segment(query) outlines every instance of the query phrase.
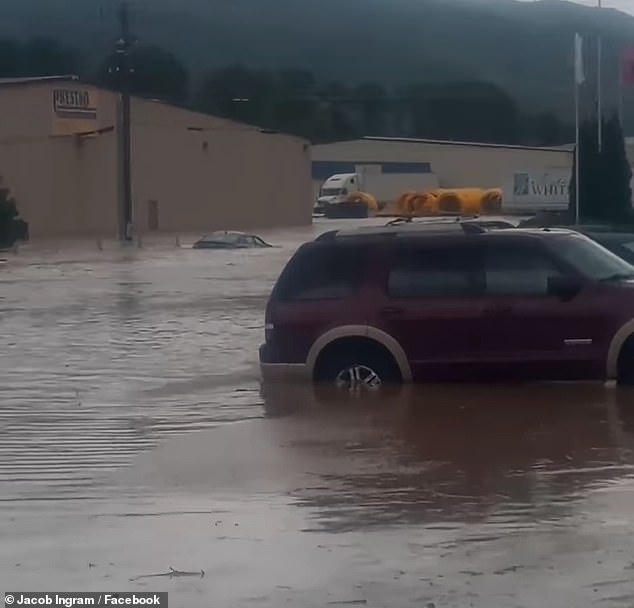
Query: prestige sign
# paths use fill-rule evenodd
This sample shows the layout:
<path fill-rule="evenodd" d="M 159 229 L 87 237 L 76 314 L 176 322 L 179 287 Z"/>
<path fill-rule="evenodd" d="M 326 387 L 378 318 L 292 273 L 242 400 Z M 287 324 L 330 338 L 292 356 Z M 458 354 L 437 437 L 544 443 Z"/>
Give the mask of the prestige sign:
<path fill-rule="evenodd" d="M 97 129 L 98 104 L 97 91 L 91 88 L 61 88 L 53 90 L 52 95 L 53 125 L 53 135 L 65 135 Z"/>
<path fill-rule="evenodd" d="M 71 118 L 82 118 L 97 119 L 97 113 L 96 103 L 93 102 L 90 90 L 56 89 L 53 93 L 54 110 L 58 117 Z"/>

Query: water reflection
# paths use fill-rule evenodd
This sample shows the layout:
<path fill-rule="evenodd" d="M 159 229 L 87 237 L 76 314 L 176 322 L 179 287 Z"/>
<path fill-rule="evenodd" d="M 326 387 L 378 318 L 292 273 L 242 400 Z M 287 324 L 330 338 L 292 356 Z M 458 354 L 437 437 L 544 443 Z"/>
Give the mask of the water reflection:
<path fill-rule="evenodd" d="M 299 459 L 323 450 L 336 451 L 341 466 L 335 471 L 319 474 L 317 483 L 297 493 L 299 504 L 317 510 L 316 525 L 321 529 L 336 531 L 392 525 L 493 521 L 499 525 L 530 526 L 546 521 L 561 521 L 571 513 L 571 507 L 592 488 L 629 476 L 633 473 L 634 419 L 634 393 L 587 385 L 523 386 L 478 386 L 473 387 L 457 386 L 429 386 L 392 389 L 368 398 L 349 398 L 325 389 L 294 386 L 265 386 L 262 390 L 267 416 L 310 420 L 312 436 L 291 443 Z"/>

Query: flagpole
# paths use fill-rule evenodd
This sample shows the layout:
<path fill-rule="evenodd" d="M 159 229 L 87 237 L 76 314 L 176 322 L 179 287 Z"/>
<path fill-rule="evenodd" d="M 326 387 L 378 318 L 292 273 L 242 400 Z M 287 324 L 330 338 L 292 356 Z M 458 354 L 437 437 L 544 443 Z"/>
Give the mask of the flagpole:
<path fill-rule="evenodd" d="M 575 112 L 575 189 L 574 226 L 579 224 L 580 176 L 580 156 L 579 152 L 580 138 L 579 115 L 579 85 L 577 73 L 575 73 L 574 88 Z"/>
<path fill-rule="evenodd" d="M 583 41 L 580 35 L 576 32 L 574 40 L 574 94 L 575 116 L 575 148 L 574 155 L 575 177 L 574 225 L 579 224 L 580 214 L 580 122 L 580 86 L 585 80 L 583 64 Z"/>
<path fill-rule="evenodd" d="M 619 66 L 618 83 L 618 113 L 619 121 L 622 128 L 623 124 L 624 104 L 624 86 L 623 63 L 623 55 L 622 51 L 619 55 L 619 61 L 618 68 Z"/>
<path fill-rule="evenodd" d="M 603 118 L 602 109 L 602 37 L 599 32 L 597 40 L 597 140 L 599 153 L 602 149 L 602 116 Z M 601 10 L 602 6 L 601 0 L 597 0 L 597 8 Z"/>

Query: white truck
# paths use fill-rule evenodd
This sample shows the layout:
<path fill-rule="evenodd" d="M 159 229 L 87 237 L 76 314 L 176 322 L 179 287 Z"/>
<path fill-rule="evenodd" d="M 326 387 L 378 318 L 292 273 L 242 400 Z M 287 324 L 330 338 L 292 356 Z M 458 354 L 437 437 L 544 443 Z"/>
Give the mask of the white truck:
<path fill-rule="evenodd" d="M 384 173 L 380 171 L 380 167 L 372 166 L 366 168 L 362 166 L 357 166 L 357 172 L 331 175 L 322 185 L 314 209 L 314 213 L 323 213 L 327 216 L 346 217 L 355 217 L 367 215 L 367 207 L 363 204 L 348 203 L 347 198 L 349 194 L 356 192 L 364 192 L 374 196 L 381 210 L 386 204 L 393 202 L 402 194 L 409 191 L 428 191 L 439 187 L 437 177 L 431 172 L 401 173 Z"/>

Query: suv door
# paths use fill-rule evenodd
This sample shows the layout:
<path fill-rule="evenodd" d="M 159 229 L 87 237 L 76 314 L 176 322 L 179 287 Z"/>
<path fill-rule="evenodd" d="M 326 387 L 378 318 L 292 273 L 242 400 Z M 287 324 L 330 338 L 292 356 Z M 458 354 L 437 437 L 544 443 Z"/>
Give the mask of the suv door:
<path fill-rule="evenodd" d="M 480 253 L 484 274 L 486 302 L 483 308 L 482 331 L 482 360 L 497 371 L 499 380 L 521 379 L 568 380 L 598 378 L 602 373 L 600 347 L 605 315 L 596 298 L 583 292 L 573 299 L 565 301 L 548 293 L 548 277 L 569 274 L 571 270 L 546 247 L 541 239 L 532 238 L 509 240 L 495 238 L 481 242 Z"/>
<path fill-rule="evenodd" d="M 481 321 L 482 285 L 474 259 L 475 250 L 472 244 L 464 239 L 457 241 L 443 239 L 442 243 L 396 243 L 391 247 L 386 262 L 385 272 L 377 278 L 378 302 L 370 323 L 389 334 L 397 340 L 407 355 L 414 380 L 448 379 L 472 375 L 479 359 L 479 334 Z"/>
<path fill-rule="evenodd" d="M 267 357 L 286 363 L 304 363 L 310 348 L 316 339 L 331 328 L 347 324 L 362 325 L 366 323 L 362 288 L 366 270 L 366 247 L 360 245 L 312 242 L 301 247 L 287 264 L 276 283 L 268 303 L 265 317 L 267 326 Z"/>

